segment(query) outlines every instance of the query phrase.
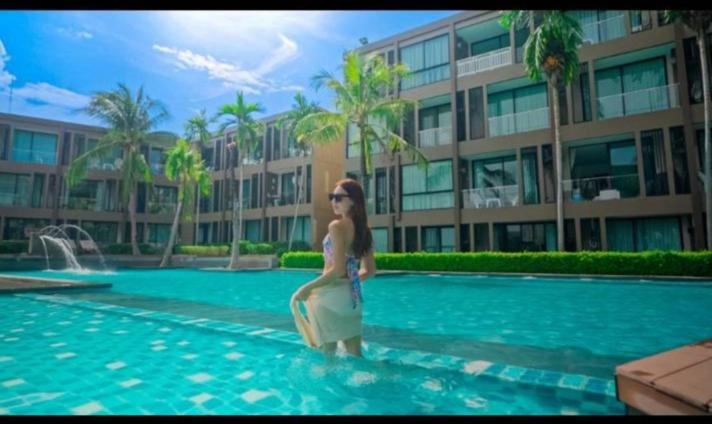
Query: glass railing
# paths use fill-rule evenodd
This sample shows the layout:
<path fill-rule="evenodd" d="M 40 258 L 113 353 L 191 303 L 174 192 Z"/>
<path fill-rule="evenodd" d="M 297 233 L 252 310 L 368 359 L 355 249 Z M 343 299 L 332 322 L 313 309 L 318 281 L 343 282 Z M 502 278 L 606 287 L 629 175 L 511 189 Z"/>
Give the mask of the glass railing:
<path fill-rule="evenodd" d="M 64 206 L 65 208 L 70 209 L 90 210 L 95 211 L 102 211 L 101 202 L 99 202 L 97 198 L 93 197 L 76 197 L 72 196 L 68 197 Z"/>
<path fill-rule="evenodd" d="M 36 163 L 52 165 L 56 164 L 56 152 L 49 152 L 39 151 L 28 149 L 17 148 L 13 148 L 12 153 L 12 160 L 18 162 Z"/>
<path fill-rule="evenodd" d="M 412 72 L 407 76 L 401 80 L 401 90 L 406 90 L 429 84 L 448 79 L 450 75 L 449 62 L 429 69 Z"/>
<path fill-rule="evenodd" d="M 420 147 L 429 147 L 441 145 L 452 144 L 452 134 L 451 127 L 447 126 L 448 127 L 443 127 L 427 129 L 419 131 L 419 141 Z"/>
<path fill-rule="evenodd" d="M 92 159 L 88 161 L 88 169 L 99 170 L 113 171 L 120 170 L 122 165 L 122 158 L 117 158 L 115 159 L 110 159 L 102 161 L 99 159 Z"/>
<path fill-rule="evenodd" d="M 402 197 L 402 203 L 403 211 L 423 210 L 434 209 L 449 208 L 454 206 L 454 200 L 453 191 L 445 192 L 428 194 L 404 195 Z"/>
<path fill-rule="evenodd" d="M 458 60 L 457 63 L 457 73 L 458 77 L 474 74 L 512 64 L 511 47 L 506 47 L 501 49 L 496 50 L 482 54 Z"/>
<path fill-rule="evenodd" d="M 466 189 L 462 190 L 463 196 L 463 207 L 476 209 L 489 208 L 510 207 L 519 205 L 518 185 L 511 185 L 491 187 Z"/>
<path fill-rule="evenodd" d="M 549 108 L 546 107 L 517 113 L 492 117 L 488 118 L 489 128 L 489 136 L 493 137 L 547 128 L 549 127 Z"/>
<path fill-rule="evenodd" d="M 588 23 L 581 26 L 583 33 L 583 41 L 594 44 L 620 38 L 625 36 L 624 14 L 620 14 L 604 20 Z"/>
<path fill-rule="evenodd" d="M 31 196 L 28 194 L 0 193 L 0 206 L 11 206 L 26 207 L 30 207 Z"/>
<path fill-rule="evenodd" d="M 679 107 L 679 84 L 674 84 L 666 85 L 601 97 L 597 98 L 598 116 L 602 119 L 631 115 Z"/>
<path fill-rule="evenodd" d="M 586 178 L 563 180 L 563 187 L 564 197 L 571 202 L 592 201 L 615 200 L 625 198 L 635 197 L 639 195 L 639 182 L 637 173 L 632 174 L 603 176 L 599 177 Z"/>
<path fill-rule="evenodd" d="M 177 203 L 173 202 L 148 202 L 147 209 L 148 213 L 163 214 L 168 214 L 172 215 L 176 211 Z"/>

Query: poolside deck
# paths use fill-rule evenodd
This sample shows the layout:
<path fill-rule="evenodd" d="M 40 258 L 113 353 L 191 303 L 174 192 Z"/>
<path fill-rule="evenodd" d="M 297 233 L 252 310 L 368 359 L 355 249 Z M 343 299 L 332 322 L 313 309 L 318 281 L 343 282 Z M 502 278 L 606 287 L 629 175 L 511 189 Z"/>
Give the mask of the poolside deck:
<path fill-rule="evenodd" d="M 52 291 L 72 289 L 103 288 L 111 287 L 111 283 L 94 283 L 60 279 L 45 279 L 29 277 L 8 276 L 0 274 L 0 294 L 5 294 L 40 291 Z"/>
<path fill-rule="evenodd" d="M 700 342 L 675 349 L 618 366 L 615 374 L 617 398 L 626 405 L 629 414 L 670 415 L 712 415 L 712 338 Z"/>

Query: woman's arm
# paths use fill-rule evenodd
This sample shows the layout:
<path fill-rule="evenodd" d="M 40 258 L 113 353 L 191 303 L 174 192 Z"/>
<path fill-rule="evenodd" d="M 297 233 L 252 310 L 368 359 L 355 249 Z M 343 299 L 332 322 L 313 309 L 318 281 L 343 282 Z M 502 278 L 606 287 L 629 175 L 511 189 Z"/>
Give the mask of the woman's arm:
<path fill-rule="evenodd" d="M 368 251 L 368 253 L 361 259 L 361 268 L 359 271 L 359 277 L 362 282 L 371 277 L 375 275 L 376 269 L 373 248 Z"/>
<path fill-rule="evenodd" d="M 303 300 L 307 298 L 312 290 L 319 287 L 324 286 L 340 278 L 346 272 L 345 265 L 346 260 L 345 251 L 345 232 L 342 225 L 337 221 L 332 221 L 329 225 L 329 234 L 332 242 L 333 250 L 333 264 L 327 271 L 317 278 L 301 287 L 295 295 L 298 300 Z"/>

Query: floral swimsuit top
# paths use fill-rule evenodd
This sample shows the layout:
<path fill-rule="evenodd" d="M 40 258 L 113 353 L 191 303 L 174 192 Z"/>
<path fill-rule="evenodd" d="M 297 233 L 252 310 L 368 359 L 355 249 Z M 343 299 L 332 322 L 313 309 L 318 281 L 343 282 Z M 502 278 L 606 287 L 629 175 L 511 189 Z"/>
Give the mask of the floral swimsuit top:
<path fill-rule="evenodd" d="M 353 308 L 357 308 L 357 302 L 363 302 L 361 291 L 361 285 L 358 270 L 359 270 L 358 261 L 353 255 L 346 255 L 346 268 L 347 276 L 351 284 L 351 291 Z M 324 259 L 326 264 L 333 264 L 333 245 L 328 232 L 322 243 L 323 247 Z"/>

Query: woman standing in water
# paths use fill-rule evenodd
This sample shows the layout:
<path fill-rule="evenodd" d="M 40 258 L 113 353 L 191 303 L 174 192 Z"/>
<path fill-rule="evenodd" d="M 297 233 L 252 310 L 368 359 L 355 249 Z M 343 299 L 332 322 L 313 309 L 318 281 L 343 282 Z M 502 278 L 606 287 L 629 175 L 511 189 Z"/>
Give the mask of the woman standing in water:
<path fill-rule="evenodd" d="M 362 326 L 362 309 L 361 282 L 375 274 L 375 262 L 372 247 L 373 243 L 371 233 L 368 227 L 364 196 L 361 185 L 353 179 L 339 180 L 333 192 L 328 194 L 334 213 L 341 217 L 329 223 L 328 232 L 323 241 L 324 267 L 321 276 L 299 288 L 292 297 L 291 305 L 297 327 L 307 344 L 320 349 L 327 354 L 333 354 L 336 350 L 338 341 L 342 341 L 347 353 L 361 357 Z M 297 306 L 299 300 L 305 301 L 308 321 L 305 320 Z M 358 269 L 360 260 L 362 267 Z"/>

